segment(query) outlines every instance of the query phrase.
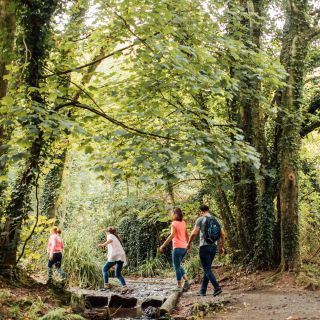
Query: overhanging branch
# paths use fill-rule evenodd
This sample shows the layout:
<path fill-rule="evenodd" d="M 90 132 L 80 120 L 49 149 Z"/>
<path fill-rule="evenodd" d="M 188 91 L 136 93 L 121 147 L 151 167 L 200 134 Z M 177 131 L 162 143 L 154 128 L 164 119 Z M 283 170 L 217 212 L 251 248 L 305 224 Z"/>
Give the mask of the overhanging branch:
<path fill-rule="evenodd" d="M 91 66 L 100 62 L 112 56 L 116 55 L 116 54 L 131 48 L 138 44 L 136 43 L 134 43 L 132 44 L 117 50 L 102 57 L 98 59 L 84 65 L 71 69 L 69 69 L 64 71 L 53 73 L 43 76 L 43 78 L 46 78 L 57 75 L 62 75 L 66 74 L 83 69 L 84 68 Z"/>
<path fill-rule="evenodd" d="M 68 102 L 60 105 L 55 108 L 55 112 L 63 108 L 68 107 L 74 107 L 82 109 L 87 110 L 99 116 L 120 127 L 121 127 L 129 132 L 133 132 L 140 135 L 153 137 L 154 138 L 167 140 L 176 141 L 183 141 L 181 140 L 156 134 L 143 131 L 142 130 L 131 127 L 124 123 L 118 120 L 111 117 L 104 112 L 103 112 L 101 108 L 98 110 L 88 105 L 80 103 L 76 101 L 70 101 Z"/>

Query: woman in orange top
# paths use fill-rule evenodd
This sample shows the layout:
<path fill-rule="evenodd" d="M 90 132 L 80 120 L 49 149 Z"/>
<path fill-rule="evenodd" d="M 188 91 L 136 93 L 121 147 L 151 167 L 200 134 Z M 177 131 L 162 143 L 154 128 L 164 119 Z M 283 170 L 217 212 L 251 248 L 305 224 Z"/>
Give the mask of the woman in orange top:
<path fill-rule="evenodd" d="M 188 238 L 187 230 L 185 221 L 183 221 L 183 214 L 180 208 L 177 207 L 173 209 L 172 215 L 171 234 L 162 245 L 160 248 L 160 252 L 163 252 L 165 247 L 172 241 L 172 248 L 173 246 L 172 256 L 173 266 L 176 273 L 177 285 L 179 289 L 182 289 L 182 277 L 185 281 L 183 286 L 183 290 L 186 291 L 188 290 L 190 286 L 187 277 L 183 268 L 181 265 L 183 259 L 187 252 Z"/>

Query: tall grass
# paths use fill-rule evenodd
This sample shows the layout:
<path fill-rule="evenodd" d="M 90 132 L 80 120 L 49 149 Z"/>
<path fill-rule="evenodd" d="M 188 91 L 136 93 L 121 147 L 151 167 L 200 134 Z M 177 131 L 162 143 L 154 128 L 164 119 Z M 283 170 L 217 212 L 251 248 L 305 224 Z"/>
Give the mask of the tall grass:
<path fill-rule="evenodd" d="M 63 256 L 63 267 L 67 275 L 68 282 L 75 285 L 82 287 L 97 288 L 102 281 L 101 269 L 104 261 L 102 252 L 96 247 L 99 240 L 98 235 L 92 232 L 91 228 L 84 229 L 78 228 L 77 229 L 71 228 L 63 232 L 63 237 L 65 245 L 65 250 Z"/>
<path fill-rule="evenodd" d="M 170 270 L 170 268 L 169 264 L 165 261 L 163 256 L 157 255 L 154 257 L 149 257 L 145 260 L 143 264 L 138 267 L 136 272 L 139 276 L 144 277 L 153 277 L 157 276 L 162 275 Z"/>

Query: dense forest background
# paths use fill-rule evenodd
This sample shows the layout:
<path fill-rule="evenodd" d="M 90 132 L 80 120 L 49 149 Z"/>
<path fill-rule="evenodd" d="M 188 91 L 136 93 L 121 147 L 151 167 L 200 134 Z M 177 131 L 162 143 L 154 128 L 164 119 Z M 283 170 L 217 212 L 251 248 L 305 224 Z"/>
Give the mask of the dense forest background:
<path fill-rule="evenodd" d="M 274 269 L 280 271 L 300 271 L 302 261 L 319 262 L 320 216 L 320 87 L 320 7 L 317 1 L 307 0 L 266 1 L 262 0 L 219 1 L 183 0 L 124 0 L 120 1 L 80 0 L 0 0 L 0 232 L 0 271 L 5 274 L 18 267 L 34 272 L 45 270 L 46 248 L 49 227 L 59 224 L 66 244 L 64 263 L 70 281 L 82 286 L 95 286 L 100 280 L 100 268 L 104 255 L 95 248 L 108 224 L 118 227 L 130 259 L 129 270 L 143 275 L 152 276 L 169 268 L 169 255 L 159 256 L 158 245 L 167 234 L 172 206 L 179 206 L 183 209 L 190 229 L 197 216 L 197 208 L 202 203 L 209 204 L 211 211 L 221 219 L 227 234 L 228 255 L 225 262 L 240 264 L 249 269 Z M 187 271 L 193 275 L 199 266 L 195 250 L 188 261 Z"/>

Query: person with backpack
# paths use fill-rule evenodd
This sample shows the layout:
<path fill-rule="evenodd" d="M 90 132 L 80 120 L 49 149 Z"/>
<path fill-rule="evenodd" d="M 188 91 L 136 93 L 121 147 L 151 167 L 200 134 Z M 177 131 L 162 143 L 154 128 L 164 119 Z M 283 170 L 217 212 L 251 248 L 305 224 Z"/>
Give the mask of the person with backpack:
<path fill-rule="evenodd" d="M 102 269 L 104 283 L 104 287 L 100 290 L 107 290 L 111 288 L 111 287 L 108 281 L 108 273 L 111 268 L 116 265 L 115 274 L 119 281 L 122 287 L 122 294 L 129 292 L 126 282 L 124 278 L 121 273 L 123 266 L 126 265 L 126 255 L 116 230 L 114 227 L 109 227 L 105 230 L 106 232 L 106 242 L 98 244 L 98 248 L 103 248 L 107 247 L 108 253 L 107 257 L 107 261 Z"/>
<path fill-rule="evenodd" d="M 200 290 L 198 294 L 200 296 L 205 296 L 207 289 L 209 281 L 210 281 L 214 288 L 213 296 L 216 296 L 222 293 L 222 290 L 215 277 L 211 269 L 211 266 L 215 256 L 217 249 L 217 241 L 221 239 L 221 254 L 224 254 L 225 250 L 224 247 L 225 233 L 223 229 L 218 220 L 209 213 L 209 207 L 206 205 L 201 205 L 199 209 L 199 213 L 200 217 L 196 221 L 194 228 L 191 233 L 188 244 L 188 249 L 192 248 L 191 247 L 191 243 L 200 232 L 199 255 L 204 274 Z"/>
<path fill-rule="evenodd" d="M 185 271 L 181 265 L 182 262 L 187 252 L 188 239 L 188 235 L 185 221 L 183 219 L 183 214 L 181 208 L 175 207 L 172 213 L 171 233 L 169 236 L 161 246 L 159 251 L 162 253 L 167 245 L 172 241 L 172 257 L 173 267 L 175 271 L 176 275 L 177 285 L 177 289 L 180 290 L 187 291 L 190 287 Z M 182 287 L 182 279 L 184 279 L 184 283 Z"/>

